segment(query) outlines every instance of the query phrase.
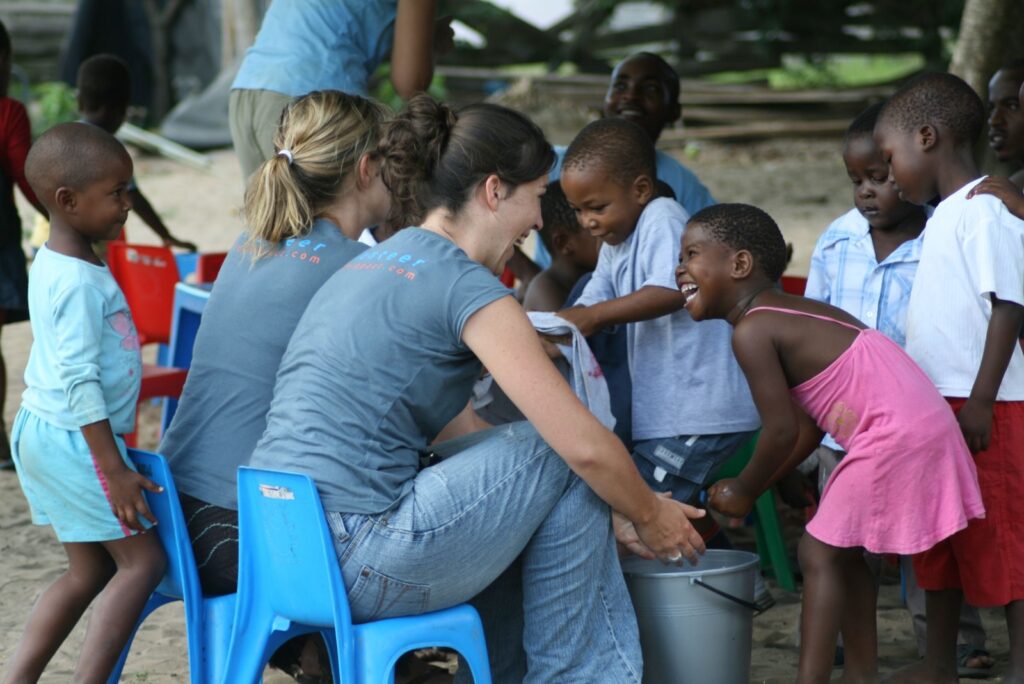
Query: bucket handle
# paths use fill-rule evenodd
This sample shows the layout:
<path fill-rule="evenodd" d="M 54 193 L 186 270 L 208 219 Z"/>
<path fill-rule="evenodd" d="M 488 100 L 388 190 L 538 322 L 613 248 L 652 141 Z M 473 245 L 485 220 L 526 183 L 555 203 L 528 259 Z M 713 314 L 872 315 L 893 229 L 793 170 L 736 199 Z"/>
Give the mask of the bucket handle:
<path fill-rule="evenodd" d="M 698 577 L 690 579 L 691 584 L 695 584 L 711 592 L 729 600 L 756 613 L 760 612 L 761 608 L 756 604 L 728 593 L 708 584 Z"/>

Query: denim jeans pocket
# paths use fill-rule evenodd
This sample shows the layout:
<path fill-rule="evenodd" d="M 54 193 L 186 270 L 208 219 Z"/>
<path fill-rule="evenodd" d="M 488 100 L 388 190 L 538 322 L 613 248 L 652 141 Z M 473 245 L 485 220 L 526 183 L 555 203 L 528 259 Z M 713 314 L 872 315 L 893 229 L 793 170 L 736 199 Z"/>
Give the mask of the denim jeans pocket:
<path fill-rule="evenodd" d="M 420 614 L 427 610 L 431 588 L 427 585 L 406 582 L 381 573 L 366 565 L 362 565 L 356 579 L 349 592 L 349 601 L 353 617 L 359 621 Z"/>

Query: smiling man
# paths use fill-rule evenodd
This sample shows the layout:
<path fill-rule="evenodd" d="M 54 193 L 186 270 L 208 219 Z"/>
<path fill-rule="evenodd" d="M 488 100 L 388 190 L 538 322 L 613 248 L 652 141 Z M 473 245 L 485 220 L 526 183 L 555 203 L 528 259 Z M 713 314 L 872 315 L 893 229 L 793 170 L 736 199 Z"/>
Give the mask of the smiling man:
<path fill-rule="evenodd" d="M 1018 187 L 1024 187 L 1024 157 L 1024 112 L 1021 107 L 1019 92 L 1024 79 L 1024 60 L 1017 60 L 1008 64 L 995 73 L 989 84 L 988 105 L 989 109 L 988 128 L 988 138 L 990 146 L 1000 161 L 1011 164 L 1017 168 L 1010 178 Z"/>

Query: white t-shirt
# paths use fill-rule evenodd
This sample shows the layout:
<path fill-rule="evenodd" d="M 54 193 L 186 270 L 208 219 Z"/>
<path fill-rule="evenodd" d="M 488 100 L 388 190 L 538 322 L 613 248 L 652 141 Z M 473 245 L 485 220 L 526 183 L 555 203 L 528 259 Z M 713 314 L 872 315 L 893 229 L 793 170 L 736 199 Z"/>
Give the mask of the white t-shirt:
<path fill-rule="evenodd" d="M 633 438 L 637 441 L 684 435 L 733 433 L 757 429 L 759 421 L 746 381 L 735 359 L 731 346 L 731 327 L 724 321 L 695 322 L 684 309 L 668 315 L 627 325 L 627 348 L 633 400 Z M 676 290 L 675 272 L 683 229 L 689 217 L 685 209 L 672 199 L 660 198 L 648 203 L 631 235 L 619 245 L 602 245 L 594 275 L 575 304 L 591 305 L 630 294 L 648 285 Z"/>
<path fill-rule="evenodd" d="M 932 380 L 942 396 L 964 398 L 969 396 L 979 369 L 992 310 L 990 296 L 1024 305 L 1024 222 L 1013 216 L 998 198 L 985 194 L 966 200 L 967 194 L 982 178 L 967 184 L 940 203 L 926 225 L 920 262 L 912 288 L 907 317 L 906 350 Z M 1015 342 L 1011 359 L 996 398 L 1001 401 L 1024 401 L 1024 354 Z"/>

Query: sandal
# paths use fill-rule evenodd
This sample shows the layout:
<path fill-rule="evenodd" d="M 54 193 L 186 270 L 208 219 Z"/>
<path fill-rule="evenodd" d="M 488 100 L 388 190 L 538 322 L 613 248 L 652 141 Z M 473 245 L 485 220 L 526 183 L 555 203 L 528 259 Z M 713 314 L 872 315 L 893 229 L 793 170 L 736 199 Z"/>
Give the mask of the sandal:
<path fill-rule="evenodd" d="M 994 663 L 990 653 L 987 650 L 975 648 L 966 644 L 960 644 L 957 648 L 957 673 L 959 677 L 963 677 L 972 678 L 979 677 L 983 678 L 991 676 Z M 981 659 L 987 661 L 988 665 L 978 666 L 976 665 L 972 666 L 967 663 Z"/>

